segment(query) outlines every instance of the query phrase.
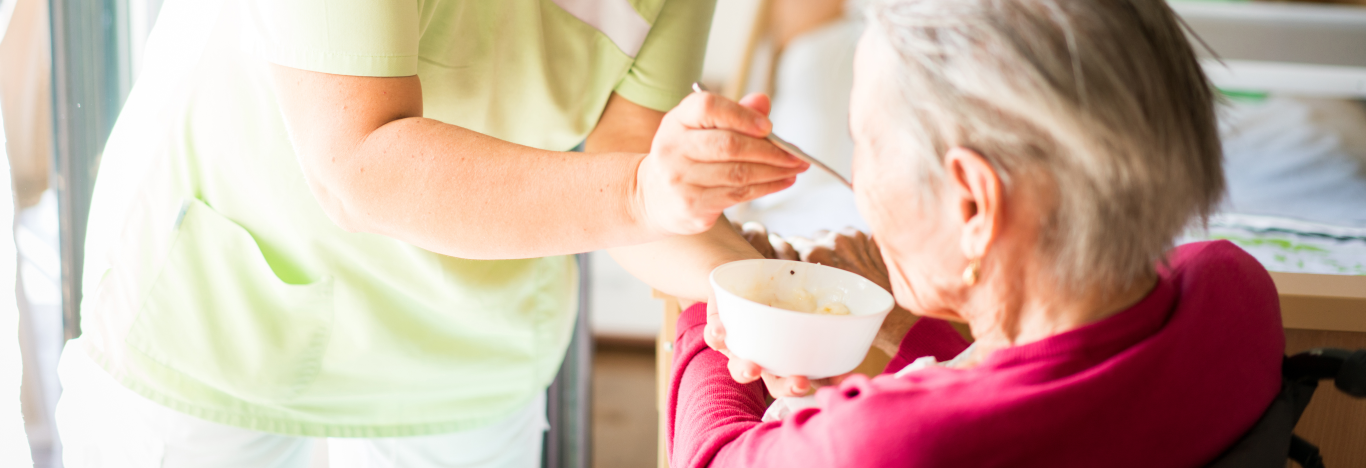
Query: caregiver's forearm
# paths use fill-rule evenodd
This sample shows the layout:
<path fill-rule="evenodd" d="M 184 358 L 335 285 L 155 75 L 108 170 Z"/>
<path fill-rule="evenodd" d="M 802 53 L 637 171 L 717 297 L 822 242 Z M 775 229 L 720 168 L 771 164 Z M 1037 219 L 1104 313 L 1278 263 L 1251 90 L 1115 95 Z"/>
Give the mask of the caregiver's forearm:
<path fill-rule="evenodd" d="M 711 270 L 720 265 L 731 261 L 762 257 L 755 249 L 732 229 L 729 222 L 723 216 L 708 231 L 694 235 L 673 237 L 653 242 L 609 249 L 613 258 L 636 277 L 656 289 L 684 300 L 697 302 L 706 301 L 710 292 L 708 277 Z M 614 93 L 594 131 L 590 134 L 585 143 L 587 153 L 614 152 L 647 152 L 665 114 L 640 106 Z"/>
<path fill-rule="evenodd" d="M 512 259 L 581 252 L 705 232 L 728 206 L 788 187 L 807 165 L 763 140 L 770 126 L 765 116 L 754 109 L 709 93 L 694 93 L 668 114 L 653 111 L 648 136 L 658 133 L 659 145 L 646 142 L 638 151 L 601 151 L 591 154 L 545 151 L 516 144 L 424 117 L 421 82 L 417 76 L 387 78 L 335 75 L 271 65 L 273 87 L 298 161 L 312 193 L 330 219 L 345 230 L 386 235 L 441 254 L 473 259 Z M 603 115 L 605 119 L 625 108 L 615 94 Z M 627 113 L 611 120 L 631 121 L 633 113 Z"/>
<path fill-rule="evenodd" d="M 664 238 L 666 234 L 652 231 L 634 215 L 632 206 L 636 169 L 644 154 L 612 153 L 590 154 L 545 151 L 509 143 L 452 125 L 425 118 L 404 118 L 381 126 L 350 152 L 339 154 L 332 160 L 314 161 L 310 173 L 320 180 L 312 183 L 317 200 L 334 205 L 326 208 L 342 228 L 390 236 L 438 253 L 469 259 L 524 258 L 583 252 L 605 247 L 641 243 Z"/>
<path fill-rule="evenodd" d="M 614 248 L 609 250 L 614 259 L 633 275 L 656 289 L 684 300 L 698 302 L 705 302 L 710 294 L 709 273 L 716 267 L 729 262 L 746 259 L 765 258 L 732 229 L 728 221 L 722 218 L 708 231 L 698 235 L 676 237 L 639 245 Z"/>
<path fill-rule="evenodd" d="M 654 231 L 635 211 L 637 170 L 645 154 L 620 153 L 587 154 L 547 151 L 507 142 L 474 131 L 423 117 L 422 89 L 419 77 L 376 78 L 330 75 L 271 64 L 275 91 L 298 159 L 312 193 L 332 221 L 344 230 L 389 236 L 441 254 L 470 259 L 509 259 L 575 253 L 660 239 L 668 234 Z"/>

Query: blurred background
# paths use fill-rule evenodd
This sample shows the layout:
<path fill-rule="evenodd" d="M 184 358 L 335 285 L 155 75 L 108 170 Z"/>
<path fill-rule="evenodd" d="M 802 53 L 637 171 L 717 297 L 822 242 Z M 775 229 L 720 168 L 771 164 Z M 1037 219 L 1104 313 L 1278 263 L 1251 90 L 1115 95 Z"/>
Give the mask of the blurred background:
<path fill-rule="evenodd" d="M 1172 1 L 1173 6 L 1207 45 L 1205 70 L 1227 98 L 1220 109 L 1230 193 L 1223 212 L 1206 228 L 1192 229 L 1186 240 L 1231 239 L 1275 271 L 1366 276 L 1366 90 L 1366 0 L 1307 2 Z M 63 342 L 75 334 L 77 291 L 86 209 L 104 141 L 141 66 L 143 45 L 153 29 L 163 0 L 0 0 L 0 105 L 13 199 L 13 250 L 0 235 L 0 269 L 16 272 L 13 302 L 3 295 L 0 333 L 17 332 L 19 347 L 0 339 L 0 388 L 19 390 L 27 452 L 0 460 L 0 466 L 31 455 L 35 467 L 61 467 L 52 411 L 59 393 L 54 367 Z M 702 80 L 710 88 L 736 98 L 750 91 L 772 95 L 775 132 L 848 176 L 852 146 L 846 129 L 854 47 L 863 28 L 857 0 L 725 0 L 717 3 Z M 573 359 L 583 372 L 560 375 L 578 383 L 563 386 L 580 417 L 557 431 L 576 432 L 577 457 L 558 466 L 639 467 L 658 463 L 656 353 L 662 306 L 649 288 L 624 272 L 605 253 L 586 254 L 586 339 Z M 828 175 L 810 171 L 791 189 L 735 208 L 728 213 L 733 220 L 762 222 L 774 234 L 816 237 L 821 230 L 866 229 L 849 192 Z M 11 421 L 9 406 L 0 411 L 0 438 Z"/>

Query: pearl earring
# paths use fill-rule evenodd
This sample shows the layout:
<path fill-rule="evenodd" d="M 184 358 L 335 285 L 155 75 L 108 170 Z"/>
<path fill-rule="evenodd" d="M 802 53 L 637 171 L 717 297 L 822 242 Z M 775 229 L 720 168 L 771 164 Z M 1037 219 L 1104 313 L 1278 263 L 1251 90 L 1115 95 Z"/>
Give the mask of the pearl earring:
<path fill-rule="evenodd" d="M 966 286 L 973 286 L 979 278 L 981 265 L 981 258 L 970 260 L 969 264 L 962 273 L 962 280 Z"/>

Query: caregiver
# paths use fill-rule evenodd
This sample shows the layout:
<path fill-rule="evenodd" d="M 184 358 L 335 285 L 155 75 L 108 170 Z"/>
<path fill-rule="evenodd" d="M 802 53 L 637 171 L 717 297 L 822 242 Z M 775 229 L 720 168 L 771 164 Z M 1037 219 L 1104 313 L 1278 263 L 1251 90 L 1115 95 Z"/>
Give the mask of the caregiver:
<path fill-rule="evenodd" d="M 577 269 L 571 254 L 605 248 L 653 287 L 684 298 L 705 299 L 707 271 L 728 261 L 759 256 L 718 216 L 728 206 L 788 187 L 806 165 L 761 140 L 768 130 L 766 97 L 752 96 L 740 104 L 686 91 L 697 76 L 715 2 L 670 0 L 191 1 L 167 1 L 147 47 L 146 64 L 106 147 L 92 207 L 85 273 L 84 336 L 68 345 L 58 369 L 65 391 L 57 411 L 67 467 L 301 467 L 309 464 L 314 438 L 327 437 L 331 466 L 539 466 L 545 393 L 563 358 L 576 312 Z M 566 152 L 584 142 L 585 153 Z"/>

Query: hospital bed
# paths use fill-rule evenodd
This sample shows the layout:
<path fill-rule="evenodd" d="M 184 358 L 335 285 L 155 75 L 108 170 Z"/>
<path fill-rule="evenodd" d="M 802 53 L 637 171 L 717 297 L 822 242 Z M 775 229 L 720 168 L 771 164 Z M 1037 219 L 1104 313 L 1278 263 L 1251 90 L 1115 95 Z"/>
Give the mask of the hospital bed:
<path fill-rule="evenodd" d="M 1366 7 L 1285 3 L 1171 2 L 1176 11 L 1222 59 L 1204 58 L 1206 72 L 1220 89 L 1246 92 L 1366 100 Z M 1319 347 L 1366 348 L 1366 228 L 1359 215 L 1324 215 L 1313 221 L 1288 217 L 1246 214 L 1247 206 L 1239 212 L 1225 212 L 1215 217 L 1202 237 L 1228 239 L 1257 257 L 1270 271 L 1279 292 L 1289 354 Z M 1329 466 L 1366 466 L 1366 406 L 1338 392 L 1324 392 L 1311 403 L 1295 432 L 1321 447 Z M 1354 194 L 1341 199 L 1325 200 L 1315 205 L 1340 204 L 1356 213 L 1366 212 L 1366 197 Z M 1357 177 L 1366 177 L 1366 164 L 1357 159 Z M 1346 138 L 1366 136 L 1366 127 L 1344 135 Z M 1229 171 L 1245 170 L 1230 156 Z M 1360 159 L 1366 152 L 1356 151 Z"/>
<path fill-rule="evenodd" d="M 1298 152 L 1311 161 L 1286 160 L 1286 154 L 1272 154 L 1263 159 L 1230 157 L 1226 166 L 1231 180 L 1269 159 L 1288 165 L 1290 176 L 1270 174 L 1247 184 L 1259 192 L 1324 198 L 1258 213 L 1268 203 L 1234 191 L 1228 209 L 1211 219 L 1208 229 L 1193 229 L 1181 240 L 1228 239 L 1249 252 L 1269 269 L 1280 297 L 1288 355 L 1320 347 L 1366 349 L 1366 194 L 1366 159 L 1366 143 L 1357 151 L 1318 153 Z M 1278 115 L 1294 114 L 1272 107 L 1280 96 L 1366 100 L 1366 7 L 1293 3 L 1254 3 L 1230 1 L 1172 1 L 1174 9 L 1218 56 L 1201 59 L 1213 84 L 1254 104 L 1243 107 Z M 785 70 L 802 59 L 828 70 L 848 65 L 859 26 L 845 19 L 809 32 L 821 44 L 804 44 L 800 37 L 779 52 L 762 33 L 770 0 L 760 0 L 756 7 L 754 34 L 750 34 L 741 65 L 723 91 L 734 98 L 752 90 L 774 93 L 775 132 L 800 138 L 811 133 L 798 121 L 798 132 L 784 131 L 784 103 L 793 95 L 808 96 L 822 91 L 798 70 Z M 1295 433 L 1321 447 L 1329 466 L 1366 466 L 1366 405 L 1338 392 L 1320 392 L 1299 421 Z M 676 318 L 683 308 L 677 299 L 655 292 L 663 303 L 664 325 L 656 343 L 658 403 L 661 416 L 665 410 Z M 792 219 L 819 218 L 820 214 L 782 213 L 786 207 L 803 207 L 798 193 L 755 210 L 753 206 L 732 211 L 732 218 L 767 220 L 797 229 L 810 227 Z M 806 145 L 836 150 L 849 143 L 835 135 L 824 140 L 798 144 L 835 167 L 848 161 Z M 795 189 L 812 191 L 811 199 L 831 199 L 822 181 L 799 182 Z M 878 373 L 888 358 L 873 349 L 859 372 Z M 660 418 L 659 466 L 667 466 L 664 453 L 665 418 Z M 828 102 L 816 119 L 845 115 Z M 1303 115 L 1322 115 L 1320 103 L 1309 102 Z M 1340 191 L 1324 193 L 1320 186 L 1346 183 Z M 1285 122 L 1262 121 L 1259 129 L 1272 129 Z M 1356 186 L 1341 178 L 1356 174 Z M 806 102 L 786 106 L 801 111 Z M 806 234 L 776 228 L 782 234 Z M 1355 173 L 1342 164 L 1357 164 Z M 1257 141 L 1251 146 L 1275 148 Z M 1366 138 L 1366 125 L 1356 132 Z M 1330 160 L 1345 155 L 1356 160 Z M 1303 214 L 1315 219 L 1295 219 Z M 848 86 L 837 79 L 835 86 Z"/>

